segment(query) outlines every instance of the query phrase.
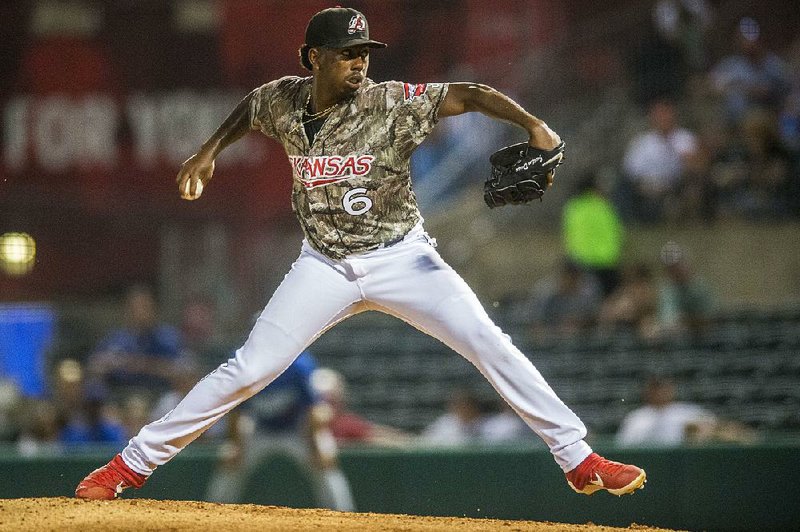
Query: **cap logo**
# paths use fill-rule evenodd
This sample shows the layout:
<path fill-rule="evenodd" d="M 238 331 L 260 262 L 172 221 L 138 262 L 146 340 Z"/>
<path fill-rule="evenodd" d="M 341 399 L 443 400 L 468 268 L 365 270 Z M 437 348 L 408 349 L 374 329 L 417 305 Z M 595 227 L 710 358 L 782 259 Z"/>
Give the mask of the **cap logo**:
<path fill-rule="evenodd" d="M 361 14 L 357 14 L 352 17 L 349 22 L 348 27 L 348 34 L 352 34 L 365 31 L 366 27 L 366 22 L 364 18 Z"/>

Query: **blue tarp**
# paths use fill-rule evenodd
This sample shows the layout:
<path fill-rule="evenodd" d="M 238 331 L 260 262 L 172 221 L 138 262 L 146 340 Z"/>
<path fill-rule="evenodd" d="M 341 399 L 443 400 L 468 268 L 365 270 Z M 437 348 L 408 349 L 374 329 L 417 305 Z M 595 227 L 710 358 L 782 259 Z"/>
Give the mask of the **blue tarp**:
<path fill-rule="evenodd" d="M 14 381 L 25 396 L 40 397 L 46 393 L 46 355 L 53 337 L 55 326 L 55 312 L 48 305 L 16 304 L 0 304 L 0 377 L 9 378 Z"/>

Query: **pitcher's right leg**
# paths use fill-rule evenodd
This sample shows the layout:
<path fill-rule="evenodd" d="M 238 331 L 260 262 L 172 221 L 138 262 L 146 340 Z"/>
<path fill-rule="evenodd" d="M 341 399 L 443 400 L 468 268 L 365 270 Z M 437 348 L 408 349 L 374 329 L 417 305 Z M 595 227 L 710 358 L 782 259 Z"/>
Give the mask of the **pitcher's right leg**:
<path fill-rule="evenodd" d="M 265 387 L 289 366 L 302 350 L 308 345 L 328 326 L 357 311 L 361 294 L 351 275 L 342 267 L 304 249 L 258 319 L 245 343 L 232 358 L 201 380 L 172 411 L 162 418 L 143 427 L 121 453 L 122 460 L 134 473 L 147 476 L 158 466 L 164 464 L 230 410 Z M 81 485 L 89 481 L 88 476 Z"/>

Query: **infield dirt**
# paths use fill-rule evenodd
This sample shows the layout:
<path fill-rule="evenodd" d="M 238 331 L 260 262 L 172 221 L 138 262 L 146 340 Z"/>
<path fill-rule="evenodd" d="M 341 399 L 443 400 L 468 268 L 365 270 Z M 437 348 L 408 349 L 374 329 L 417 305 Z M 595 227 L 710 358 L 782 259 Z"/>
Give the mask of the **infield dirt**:
<path fill-rule="evenodd" d="M 221 504 L 202 502 L 139 499 L 108 501 L 86 501 L 68 498 L 0 499 L 0 531 L 82 531 L 126 531 L 139 532 L 167 530 L 172 531 L 216 530 L 225 531 L 316 531 L 381 531 L 426 532 L 443 531 L 566 532 L 641 530 L 656 532 L 666 530 L 633 524 L 626 529 L 586 524 L 566 524 L 523 521 L 418 516 L 365 513 L 347 513 L 316 509 L 295 509 L 271 506 Z"/>

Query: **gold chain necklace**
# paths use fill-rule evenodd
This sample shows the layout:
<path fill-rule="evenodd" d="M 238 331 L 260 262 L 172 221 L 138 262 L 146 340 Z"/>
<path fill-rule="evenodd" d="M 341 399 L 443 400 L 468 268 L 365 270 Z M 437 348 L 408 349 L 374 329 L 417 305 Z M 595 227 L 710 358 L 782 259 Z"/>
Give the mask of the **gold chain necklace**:
<path fill-rule="evenodd" d="M 336 102 L 330 106 L 323 110 L 315 113 L 308 112 L 309 107 L 311 98 L 311 93 L 310 91 L 306 101 L 304 112 L 304 118 L 307 118 L 303 122 L 304 124 L 311 121 L 321 118 L 330 114 L 339 102 Z"/>

